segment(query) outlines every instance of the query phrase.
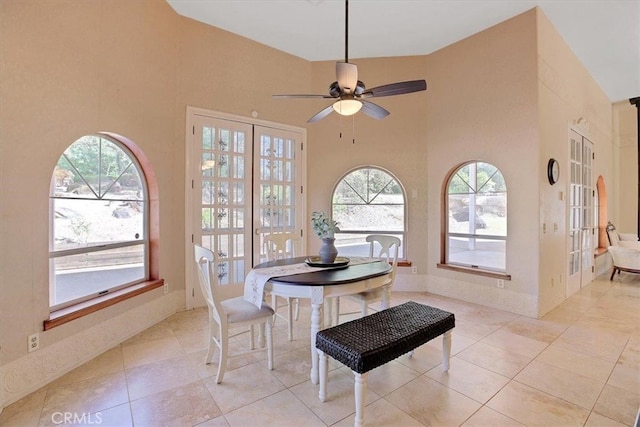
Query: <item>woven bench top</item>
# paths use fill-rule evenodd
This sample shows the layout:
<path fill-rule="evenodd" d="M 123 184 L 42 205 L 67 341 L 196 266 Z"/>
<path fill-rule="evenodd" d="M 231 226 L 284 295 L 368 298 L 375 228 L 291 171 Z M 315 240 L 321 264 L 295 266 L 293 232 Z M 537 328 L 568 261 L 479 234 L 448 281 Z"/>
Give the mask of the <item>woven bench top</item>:
<path fill-rule="evenodd" d="M 453 314 L 443 310 L 411 301 L 398 306 L 386 309 L 379 312 L 320 331 L 316 334 L 316 347 L 326 354 L 339 361 L 357 373 L 363 373 L 382 365 L 412 350 L 455 327 L 455 318 Z"/>

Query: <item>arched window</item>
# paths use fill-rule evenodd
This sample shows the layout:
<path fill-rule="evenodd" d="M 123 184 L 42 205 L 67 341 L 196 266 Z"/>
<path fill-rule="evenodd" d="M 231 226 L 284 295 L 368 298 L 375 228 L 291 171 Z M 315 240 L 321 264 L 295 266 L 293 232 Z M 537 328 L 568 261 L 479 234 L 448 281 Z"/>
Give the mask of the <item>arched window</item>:
<path fill-rule="evenodd" d="M 51 180 L 50 203 L 50 308 L 54 310 L 103 295 L 149 279 L 149 201 L 145 177 L 135 156 L 122 142 L 103 134 L 82 137 L 69 146 L 58 160 Z"/>
<path fill-rule="evenodd" d="M 475 268 L 505 272 L 506 268 L 507 208 L 507 190 L 503 175 L 495 166 L 482 162 L 471 162 L 461 166 L 451 174 L 446 187 L 446 212 L 447 212 L 445 245 L 446 263 Z"/>
<path fill-rule="evenodd" d="M 362 256 L 369 256 L 369 244 L 364 240 L 368 234 L 387 234 L 396 236 L 401 239 L 399 258 L 405 258 L 406 214 L 405 195 L 403 187 L 397 179 L 388 172 L 380 168 L 368 166 L 350 171 L 340 179 L 334 190 L 332 200 L 332 218 L 339 222 L 340 232 L 336 236 L 336 244 L 341 255 Z"/>

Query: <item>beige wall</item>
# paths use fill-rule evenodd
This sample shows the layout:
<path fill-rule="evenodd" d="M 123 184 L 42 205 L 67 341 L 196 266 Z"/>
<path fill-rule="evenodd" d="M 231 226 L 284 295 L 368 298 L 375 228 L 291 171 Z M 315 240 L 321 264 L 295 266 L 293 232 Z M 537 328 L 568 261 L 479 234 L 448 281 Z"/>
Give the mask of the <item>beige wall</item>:
<path fill-rule="evenodd" d="M 608 187 L 608 192 L 613 198 L 615 202 L 610 208 L 610 218 L 620 232 L 629 233 L 638 233 L 638 197 L 638 153 L 637 108 L 628 101 L 622 101 L 614 104 L 613 108 L 614 126 L 614 148 L 613 169 L 615 173 L 615 179 Z"/>
<path fill-rule="evenodd" d="M 42 330 L 42 321 L 48 317 L 48 191 L 52 169 L 63 150 L 79 136 L 98 131 L 110 131 L 124 135 L 140 146 L 152 163 L 160 187 L 160 271 L 171 287 L 169 303 L 159 289 L 41 334 L 41 354 L 58 345 L 64 352 L 67 341 L 101 329 L 115 343 L 129 336 L 125 326 L 145 317 L 139 307 L 162 307 L 161 314 L 184 306 L 184 216 L 185 110 L 187 105 L 247 116 L 255 109 L 263 120 L 308 127 L 308 210 L 329 209 L 332 187 L 345 172 L 357 166 L 374 165 L 390 170 L 402 182 L 408 195 L 409 231 L 406 253 L 420 273 L 413 276 L 402 268 L 398 281 L 416 290 L 428 290 L 535 316 L 557 304 L 565 297 L 558 289 L 549 290 L 547 281 L 565 270 L 564 205 L 558 202 L 557 187 L 566 185 L 566 174 L 553 189 L 545 181 L 546 160 L 552 156 L 566 161 L 568 124 L 582 116 L 589 122 L 597 151 L 605 160 L 597 165 L 598 173 L 612 181 L 611 106 L 540 11 L 530 11 L 428 56 L 357 60 L 361 80 L 369 87 L 404 80 L 427 79 L 427 92 L 374 100 L 392 113 L 381 122 L 360 114 L 348 119 L 332 115 L 317 124 L 305 125 L 306 119 L 329 104 L 321 100 L 273 100 L 271 93 L 326 92 L 335 75 L 334 62 L 311 63 L 177 15 L 164 1 L 83 0 L 60 2 L 1 0 L 0 7 L 0 368 L 32 365 L 27 353 L 26 336 Z M 470 159 L 491 162 L 503 171 L 509 190 L 507 270 L 513 278 L 503 290 L 496 289 L 494 279 L 437 269 L 440 251 L 440 205 L 443 180 L 451 168 Z M 70 367 L 45 356 L 38 361 L 42 375 L 59 375 Z M 17 388 L 5 402 L 38 385 L 38 378 L 13 378 Z M 541 236 L 541 223 L 556 220 L 562 225 L 557 235 Z M 89 345 L 86 352 L 78 350 L 77 363 L 91 356 Z M 310 238 L 308 251 L 316 251 L 319 242 Z M 609 202 L 617 206 L 617 194 L 610 194 Z M 0 376 L 0 408 L 3 402 L 1 380 Z"/>

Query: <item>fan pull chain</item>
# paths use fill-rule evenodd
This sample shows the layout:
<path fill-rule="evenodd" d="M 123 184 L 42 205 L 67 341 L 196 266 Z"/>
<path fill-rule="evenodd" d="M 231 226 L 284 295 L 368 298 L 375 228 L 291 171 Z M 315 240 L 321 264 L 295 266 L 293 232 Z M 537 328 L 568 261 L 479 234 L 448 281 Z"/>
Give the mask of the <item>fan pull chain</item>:
<path fill-rule="evenodd" d="M 355 144 L 355 115 L 352 115 L 352 144 Z"/>

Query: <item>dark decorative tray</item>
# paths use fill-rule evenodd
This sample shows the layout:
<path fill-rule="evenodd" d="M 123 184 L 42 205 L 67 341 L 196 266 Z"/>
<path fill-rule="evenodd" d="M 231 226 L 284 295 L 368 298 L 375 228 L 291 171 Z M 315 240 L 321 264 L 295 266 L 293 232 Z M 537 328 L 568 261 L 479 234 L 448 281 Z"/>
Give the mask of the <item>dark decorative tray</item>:
<path fill-rule="evenodd" d="M 322 263 L 319 256 L 312 257 L 308 257 L 305 261 L 307 265 L 314 267 L 338 267 L 347 266 L 350 261 L 350 259 L 346 257 L 337 257 L 333 263 Z"/>

